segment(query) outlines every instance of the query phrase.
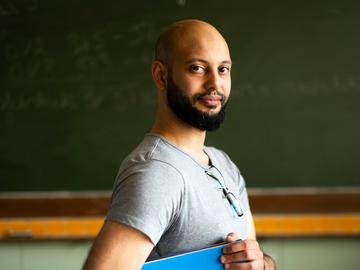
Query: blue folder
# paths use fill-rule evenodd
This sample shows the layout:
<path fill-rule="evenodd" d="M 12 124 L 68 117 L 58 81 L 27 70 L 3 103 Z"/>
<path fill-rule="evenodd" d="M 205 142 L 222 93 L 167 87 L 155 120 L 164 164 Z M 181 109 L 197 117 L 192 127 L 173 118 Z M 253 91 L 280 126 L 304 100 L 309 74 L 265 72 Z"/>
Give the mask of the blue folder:
<path fill-rule="evenodd" d="M 222 254 L 222 249 L 227 244 L 223 244 L 214 246 L 207 248 L 194 251 L 182 254 L 161 259 L 148 262 L 144 264 L 141 270 L 224 270 L 224 266 L 220 261 L 220 257 Z"/>

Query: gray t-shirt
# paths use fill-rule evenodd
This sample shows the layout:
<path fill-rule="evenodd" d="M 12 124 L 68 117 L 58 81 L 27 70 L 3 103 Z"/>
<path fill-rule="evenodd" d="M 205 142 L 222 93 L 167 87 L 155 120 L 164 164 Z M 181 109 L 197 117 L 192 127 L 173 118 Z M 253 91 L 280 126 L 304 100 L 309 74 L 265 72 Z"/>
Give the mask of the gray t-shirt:
<path fill-rule="evenodd" d="M 139 230 L 149 237 L 155 246 L 148 259 L 149 260 L 181 253 L 210 246 L 224 241 L 227 233 L 234 232 L 242 239 L 246 239 L 246 213 L 249 207 L 248 198 L 244 181 L 238 169 L 225 153 L 212 147 L 204 147 L 204 151 L 210 158 L 211 166 L 200 163 L 189 154 L 183 151 L 163 137 L 155 134 L 146 134 L 143 141 L 138 146 L 122 163 L 114 186 L 111 205 L 106 219 L 128 225 Z M 229 190 L 238 200 L 238 205 L 245 215 L 240 217 L 236 215 L 224 195 L 221 185 L 226 185 Z M 208 174 L 215 176 L 216 180 Z"/>

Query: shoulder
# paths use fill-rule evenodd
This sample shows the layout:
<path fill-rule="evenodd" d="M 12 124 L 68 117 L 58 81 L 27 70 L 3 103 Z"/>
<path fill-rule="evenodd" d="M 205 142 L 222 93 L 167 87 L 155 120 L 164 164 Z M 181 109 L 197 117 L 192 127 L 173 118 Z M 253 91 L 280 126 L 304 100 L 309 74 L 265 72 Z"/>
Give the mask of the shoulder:
<path fill-rule="evenodd" d="M 156 186 L 168 186 L 181 188 L 183 185 L 183 176 L 182 174 L 176 165 L 178 157 L 176 156 L 176 152 L 159 137 L 157 136 L 152 136 L 148 134 L 140 144 L 125 158 L 120 167 L 118 174 L 116 178 L 115 187 L 118 186 L 124 182 L 132 182 L 145 187 Z"/>
<path fill-rule="evenodd" d="M 134 168 L 138 167 L 159 168 L 174 170 L 176 171 L 178 162 L 182 157 L 178 150 L 175 146 L 170 143 L 166 141 L 160 136 L 152 134 L 146 134 L 142 142 L 125 158 L 120 167 L 120 172 L 125 171 L 130 167 Z"/>
<path fill-rule="evenodd" d="M 124 171 L 120 171 L 117 177 L 115 185 L 115 189 L 121 185 L 131 185 L 135 187 L 138 191 L 143 190 L 146 192 L 146 190 L 154 192 L 154 191 L 162 189 L 183 190 L 183 177 L 179 170 L 170 164 L 159 160 L 149 160 L 146 162 L 138 163 L 134 163 Z"/>

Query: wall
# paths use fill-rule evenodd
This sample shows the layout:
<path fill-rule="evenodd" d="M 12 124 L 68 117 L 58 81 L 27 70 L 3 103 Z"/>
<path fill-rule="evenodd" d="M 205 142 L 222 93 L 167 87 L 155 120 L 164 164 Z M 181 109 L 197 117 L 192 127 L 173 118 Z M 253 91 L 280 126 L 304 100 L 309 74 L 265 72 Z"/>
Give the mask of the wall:
<path fill-rule="evenodd" d="M 360 245 L 359 238 L 308 238 L 304 239 L 298 238 L 273 238 L 269 239 L 259 239 L 264 250 L 269 252 L 276 260 L 278 265 L 278 270 L 301 270 L 305 269 L 328 270 L 357 270 L 359 265 L 358 260 Z M 86 241 L 78 241 L 58 242 L 54 241 L 46 242 L 21 242 L 0 243 L 0 268 L 3 270 L 45 270 L 49 269 L 58 270 L 65 270 L 80 269 L 92 242 Z"/>

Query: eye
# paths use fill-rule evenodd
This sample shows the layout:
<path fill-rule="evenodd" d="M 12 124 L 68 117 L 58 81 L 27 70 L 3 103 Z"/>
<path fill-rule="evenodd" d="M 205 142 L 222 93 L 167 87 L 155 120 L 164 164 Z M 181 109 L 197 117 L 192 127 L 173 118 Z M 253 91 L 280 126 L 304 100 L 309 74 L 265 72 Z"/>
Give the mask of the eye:
<path fill-rule="evenodd" d="M 192 65 L 191 64 L 190 69 L 193 73 L 201 73 L 205 72 L 205 68 L 199 65 Z"/>
<path fill-rule="evenodd" d="M 219 73 L 222 74 L 226 74 L 230 72 L 230 67 L 226 66 L 222 66 L 218 68 Z"/>

